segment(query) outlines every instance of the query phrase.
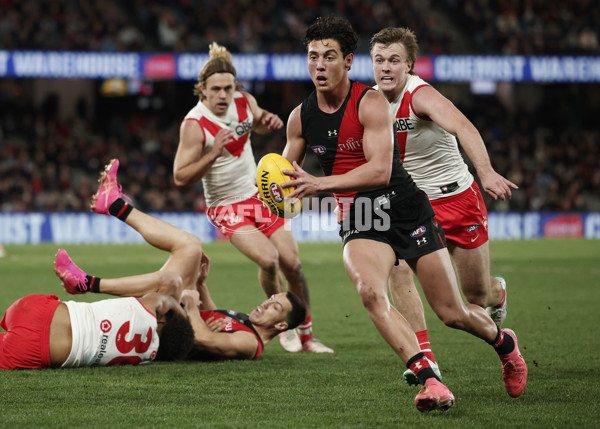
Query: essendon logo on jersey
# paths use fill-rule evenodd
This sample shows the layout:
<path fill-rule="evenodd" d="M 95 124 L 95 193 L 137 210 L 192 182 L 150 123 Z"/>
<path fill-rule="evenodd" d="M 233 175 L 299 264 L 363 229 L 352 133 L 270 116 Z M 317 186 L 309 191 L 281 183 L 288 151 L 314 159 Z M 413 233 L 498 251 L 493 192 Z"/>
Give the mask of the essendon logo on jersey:
<path fill-rule="evenodd" d="M 420 237 L 424 235 L 426 231 L 426 227 L 425 226 L 421 226 L 416 229 L 410 234 L 410 237 L 415 238 Z"/>
<path fill-rule="evenodd" d="M 274 182 L 269 185 L 269 191 L 272 198 L 278 203 L 284 202 L 283 201 L 283 192 L 280 186 L 275 182 Z"/>
<path fill-rule="evenodd" d="M 319 145 L 315 146 L 311 146 L 313 147 L 311 148 L 315 154 L 320 156 L 324 154 L 325 154 L 326 150 L 325 146 Z"/>

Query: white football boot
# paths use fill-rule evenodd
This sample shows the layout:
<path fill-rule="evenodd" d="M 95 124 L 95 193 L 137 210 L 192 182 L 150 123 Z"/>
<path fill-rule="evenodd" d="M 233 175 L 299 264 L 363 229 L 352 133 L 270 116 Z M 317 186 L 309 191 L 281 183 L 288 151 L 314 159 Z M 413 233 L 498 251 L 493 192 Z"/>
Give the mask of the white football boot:
<path fill-rule="evenodd" d="M 314 337 L 302 344 L 303 351 L 314 353 L 334 353 L 334 350 L 326 346 L 319 340 Z"/>
<path fill-rule="evenodd" d="M 279 338 L 280 344 L 285 351 L 292 353 L 294 353 L 302 351 L 303 347 L 297 332 L 296 329 L 289 329 L 279 334 Z"/>
<path fill-rule="evenodd" d="M 493 276 L 499 281 L 504 292 L 504 303 L 499 307 L 486 307 L 486 310 L 489 315 L 499 328 L 502 325 L 507 315 L 507 294 L 506 290 L 507 286 L 506 282 L 504 278 L 500 276 Z"/>

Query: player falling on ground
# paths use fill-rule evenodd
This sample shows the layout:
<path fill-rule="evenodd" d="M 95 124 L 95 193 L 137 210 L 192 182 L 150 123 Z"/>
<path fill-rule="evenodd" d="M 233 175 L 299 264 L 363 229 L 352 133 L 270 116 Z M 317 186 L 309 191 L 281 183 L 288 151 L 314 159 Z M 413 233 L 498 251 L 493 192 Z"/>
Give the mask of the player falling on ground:
<path fill-rule="evenodd" d="M 201 242 L 197 237 L 170 224 L 136 209 L 126 201 L 117 180 L 119 161 L 115 159 L 110 162 L 101 176 L 99 189 L 93 198 L 92 208 L 95 213 L 114 216 L 138 231 L 147 242 L 154 247 L 169 252 L 169 257 L 160 270 L 140 275 L 117 278 L 102 278 L 90 275 L 76 266 L 63 248 L 58 251 L 55 261 L 55 271 L 61 280 L 66 291 L 73 294 L 89 292 L 104 293 L 120 296 L 140 296 L 153 292 L 170 295 L 183 304 L 194 331 L 194 351 L 188 355 L 188 359 L 222 358 L 233 359 L 257 359 L 272 339 L 284 330 L 296 328 L 304 319 L 306 314 L 303 303 L 291 292 L 274 294 L 248 315 L 230 310 L 218 310 L 211 298 L 205 283 L 209 268 L 209 260 L 203 252 Z"/>
<path fill-rule="evenodd" d="M 139 365 L 156 359 L 167 360 L 181 360 L 187 358 L 193 346 L 194 332 L 186 315 L 169 289 L 174 286 L 175 276 L 166 271 L 156 279 L 163 283 L 162 288 L 138 294 L 139 298 L 108 299 L 90 303 L 71 301 L 61 302 L 56 295 L 34 294 L 20 299 L 8 308 L 0 324 L 7 331 L 0 334 L 0 369 L 105 366 L 125 364 Z M 67 283 L 73 276 L 71 268 L 60 261 L 64 259 L 59 252 L 55 269 L 58 275 Z M 87 277 L 80 278 L 82 285 L 97 289 L 99 280 Z M 127 206 L 119 203 L 119 216 L 126 216 Z M 135 279 L 123 279 L 118 283 L 125 288 L 129 281 L 135 283 Z"/>
<path fill-rule="evenodd" d="M 209 59 L 200 72 L 195 92 L 199 97 L 199 103 L 187 113 L 181 125 L 179 146 L 174 161 L 174 181 L 179 186 L 189 186 L 201 180 L 208 208 L 207 213 L 210 219 L 238 250 L 259 266 L 259 282 L 267 297 L 285 290 L 281 272 L 287 281 L 288 289 L 302 299 L 308 311 L 307 319 L 296 330 L 290 330 L 280 336 L 280 342 L 287 351 L 296 352 L 301 350 L 318 353 L 333 353 L 332 349 L 325 346 L 313 336 L 308 287 L 298 254 L 298 246 L 291 232 L 284 225 L 286 221 L 272 214 L 257 197 L 258 191 L 255 183 L 256 165 L 250 142 L 250 132 L 265 133 L 280 129 L 284 124 L 276 114 L 263 110 L 251 94 L 241 91 L 236 78 L 237 72 L 232 63 L 231 54 L 223 47 L 213 42 L 210 46 Z"/>
<path fill-rule="evenodd" d="M 511 199 L 511 188 L 519 188 L 493 170 L 481 136 L 471 122 L 445 97 L 414 73 L 418 44 L 414 34 L 409 28 L 385 28 L 372 37 L 370 48 L 376 84 L 375 88 L 385 96 L 393 114 L 402 164 L 420 189 L 426 192 L 434 209 L 436 219 L 443 228 L 462 291 L 467 301 L 485 308 L 499 328 L 506 317 L 506 283 L 503 277 L 490 277 L 490 264 L 487 211 L 479 188 L 458 150 L 457 138 L 475 166 L 484 188 L 494 199 Z M 422 304 L 413 280 L 413 272 L 403 260 L 391 271 L 390 288 L 395 305 L 412 326 L 426 355 L 435 363 L 429 342 Z M 416 378 L 408 369 L 404 376 L 409 384 L 418 384 Z"/>
<path fill-rule="evenodd" d="M 424 412 L 436 409 L 446 410 L 454 404 L 454 396 L 435 374 L 429 361 L 421 351 L 414 333 L 409 324 L 389 301 L 387 293 L 390 272 L 398 259 L 405 259 L 417 276 L 430 305 L 440 319 L 448 326 L 469 332 L 493 346 L 501 361 L 504 386 L 510 396 L 520 396 L 525 388 L 527 369 L 519 350 L 515 333 L 509 329 L 500 330 L 484 309 L 476 305 L 463 303 L 443 234 L 426 195 L 418 189 L 401 164 L 388 103 L 377 91 L 349 79 L 348 74 L 357 45 L 358 37 L 347 20 L 334 16 L 319 19 L 307 29 L 305 40 L 309 72 L 316 90 L 291 112 L 287 127 L 287 144 L 283 154 L 294 165 L 295 171 L 283 171 L 294 178 L 281 187 L 296 186 L 288 198 L 299 198 L 320 192 L 333 192 L 337 199 L 342 220 L 340 235 L 344 243 L 343 258 L 345 267 L 361 298 L 362 302 L 377 330 L 423 385 L 415 399 L 417 410 Z M 326 177 L 315 177 L 305 172 L 300 166 L 309 147 L 316 153 Z"/>

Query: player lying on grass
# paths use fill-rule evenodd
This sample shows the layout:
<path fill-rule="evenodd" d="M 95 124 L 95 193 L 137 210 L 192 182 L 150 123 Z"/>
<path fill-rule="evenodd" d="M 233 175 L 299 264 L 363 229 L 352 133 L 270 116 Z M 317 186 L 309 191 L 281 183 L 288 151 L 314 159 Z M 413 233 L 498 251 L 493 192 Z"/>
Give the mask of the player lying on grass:
<path fill-rule="evenodd" d="M 89 303 L 71 301 L 61 302 L 56 295 L 35 294 L 26 296 L 13 303 L 7 310 L 0 324 L 7 331 L 0 333 L 0 369 L 10 369 L 106 366 L 122 364 L 136 365 L 154 360 L 182 360 L 188 356 L 193 346 L 193 330 L 184 311 L 172 296 L 151 292 L 139 298 L 118 298 Z"/>
<path fill-rule="evenodd" d="M 125 201 L 120 185 L 117 181 L 118 160 L 114 159 L 106 167 L 101 176 L 99 189 L 93 197 L 92 209 L 95 213 L 115 216 L 139 232 L 150 245 L 169 252 L 169 257 L 161 269 L 151 273 L 114 279 L 90 276 L 75 265 L 63 248 L 58 251 L 55 262 L 55 271 L 61 280 L 66 291 L 73 294 L 88 292 L 98 292 L 121 296 L 139 297 L 151 292 L 169 294 L 183 305 L 194 330 L 194 350 L 187 358 L 210 358 L 252 359 L 260 356 L 265 346 L 278 334 L 288 329 L 294 329 L 304 320 L 306 312 L 303 303 L 291 292 L 274 294 L 248 315 L 229 310 L 217 310 L 206 287 L 205 280 L 209 270 L 209 261 L 202 249 L 201 242 L 197 237 L 170 224 L 138 210 Z"/>

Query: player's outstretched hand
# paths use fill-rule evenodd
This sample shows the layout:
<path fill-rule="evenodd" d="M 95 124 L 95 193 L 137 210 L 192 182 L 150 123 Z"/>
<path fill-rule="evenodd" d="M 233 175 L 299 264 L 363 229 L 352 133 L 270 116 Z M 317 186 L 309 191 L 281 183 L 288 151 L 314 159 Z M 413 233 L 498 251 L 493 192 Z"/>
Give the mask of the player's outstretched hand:
<path fill-rule="evenodd" d="M 496 201 L 499 197 L 503 201 L 511 199 L 512 195 L 511 188 L 515 189 L 519 189 L 518 186 L 493 170 L 483 174 L 478 173 L 484 191 L 491 195 Z"/>
<path fill-rule="evenodd" d="M 268 128 L 268 130 L 272 131 L 280 129 L 283 127 L 283 122 L 279 116 L 273 113 L 269 112 L 266 112 L 261 119 L 261 123 Z"/>

